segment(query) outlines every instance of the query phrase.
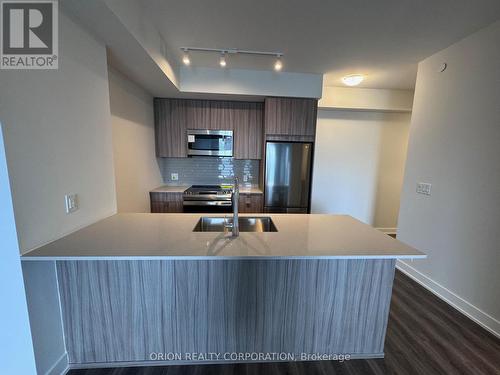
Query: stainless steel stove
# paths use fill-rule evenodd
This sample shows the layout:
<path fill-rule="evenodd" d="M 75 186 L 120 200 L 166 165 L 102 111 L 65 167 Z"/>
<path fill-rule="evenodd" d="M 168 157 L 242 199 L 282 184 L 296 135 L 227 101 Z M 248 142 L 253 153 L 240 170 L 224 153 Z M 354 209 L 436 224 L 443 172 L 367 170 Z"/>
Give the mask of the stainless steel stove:
<path fill-rule="evenodd" d="M 213 212 L 232 212 L 232 186 L 228 185 L 193 185 L 183 193 L 183 204 L 184 212 L 194 212 L 198 213 Z"/>

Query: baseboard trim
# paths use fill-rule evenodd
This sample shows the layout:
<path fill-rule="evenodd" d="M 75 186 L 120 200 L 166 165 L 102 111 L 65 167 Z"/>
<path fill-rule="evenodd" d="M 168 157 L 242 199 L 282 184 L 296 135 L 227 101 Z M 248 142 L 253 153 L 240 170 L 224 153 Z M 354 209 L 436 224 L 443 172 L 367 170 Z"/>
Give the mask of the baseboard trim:
<path fill-rule="evenodd" d="M 451 291 L 430 278 L 403 261 L 397 259 L 396 268 L 405 274 L 451 306 L 484 328 L 495 336 L 500 338 L 500 321 L 489 315 Z"/>
<path fill-rule="evenodd" d="M 69 369 L 68 357 L 67 352 L 64 352 L 60 357 L 45 373 L 45 375 L 63 375 L 67 373 Z"/>
<path fill-rule="evenodd" d="M 166 366 L 183 365 L 197 365 L 220 364 L 250 363 L 265 363 L 261 361 L 217 361 L 146 361 L 122 362 L 103 362 L 79 364 L 74 363 L 69 365 L 69 369 L 82 369 L 105 368 L 134 367 Z M 377 359 L 384 358 L 384 353 L 368 353 L 366 354 L 351 354 L 349 360 L 360 359 Z M 267 363 L 288 362 L 286 361 L 264 361 Z"/>

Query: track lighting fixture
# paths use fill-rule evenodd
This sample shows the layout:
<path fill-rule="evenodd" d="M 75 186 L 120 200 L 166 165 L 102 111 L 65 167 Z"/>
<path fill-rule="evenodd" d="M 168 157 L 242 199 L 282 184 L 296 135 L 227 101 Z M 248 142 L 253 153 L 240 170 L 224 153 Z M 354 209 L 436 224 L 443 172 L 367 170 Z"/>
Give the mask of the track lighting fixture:
<path fill-rule="evenodd" d="M 248 50 L 230 49 L 215 49 L 211 48 L 189 47 L 180 47 L 183 52 L 182 62 L 186 65 L 190 65 L 191 61 L 190 59 L 189 52 L 195 51 L 198 52 L 215 52 L 220 54 L 219 61 L 219 65 L 223 68 L 227 66 L 227 55 L 232 54 L 244 54 L 251 55 L 270 56 L 274 56 L 276 59 L 274 63 L 274 70 L 278 72 L 282 70 L 283 66 L 282 58 L 284 53 L 278 52 L 252 51 Z"/>

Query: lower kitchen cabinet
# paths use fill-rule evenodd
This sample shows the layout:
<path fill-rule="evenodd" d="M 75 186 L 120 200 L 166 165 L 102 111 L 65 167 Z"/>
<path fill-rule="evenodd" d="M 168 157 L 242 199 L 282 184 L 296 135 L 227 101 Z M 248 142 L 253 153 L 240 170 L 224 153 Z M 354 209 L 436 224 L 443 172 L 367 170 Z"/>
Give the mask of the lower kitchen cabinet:
<path fill-rule="evenodd" d="M 244 213 L 263 213 L 263 194 L 250 194 L 240 193 L 239 200 L 239 212 Z"/>
<path fill-rule="evenodd" d="M 150 192 L 150 197 L 151 213 L 183 213 L 183 192 Z M 263 213 L 263 194 L 256 194 L 240 193 L 239 200 L 239 212 L 244 213 Z"/>
<path fill-rule="evenodd" d="M 150 197 L 151 213 L 183 213 L 183 192 L 150 192 Z"/>

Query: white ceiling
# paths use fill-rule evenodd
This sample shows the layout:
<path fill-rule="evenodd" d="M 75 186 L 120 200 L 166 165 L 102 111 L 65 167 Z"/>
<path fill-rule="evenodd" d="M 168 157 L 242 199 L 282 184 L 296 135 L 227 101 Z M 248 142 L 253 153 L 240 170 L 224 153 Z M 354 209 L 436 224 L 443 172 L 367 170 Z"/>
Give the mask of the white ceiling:
<path fill-rule="evenodd" d="M 284 71 L 325 74 L 324 83 L 328 85 L 341 85 L 340 79 L 344 74 L 361 73 L 368 75 L 360 87 L 409 89 L 414 87 L 416 74 L 416 64 L 423 59 L 500 18 L 500 0 L 490 0 L 301 0 L 215 0 L 138 0 L 144 9 L 146 19 L 151 20 L 162 35 L 168 46 L 175 52 L 177 61 L 181 58 L 180 46 L 241 49 L 284 52 Z M 272 59 L 264 57 L 229 56 L 228 67 L 251 69 L 272 69 Z M 217 67 L 219 56 L 200 52 L 193 53 L 191 59 L 194 66 Z"/>

